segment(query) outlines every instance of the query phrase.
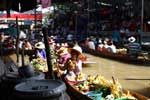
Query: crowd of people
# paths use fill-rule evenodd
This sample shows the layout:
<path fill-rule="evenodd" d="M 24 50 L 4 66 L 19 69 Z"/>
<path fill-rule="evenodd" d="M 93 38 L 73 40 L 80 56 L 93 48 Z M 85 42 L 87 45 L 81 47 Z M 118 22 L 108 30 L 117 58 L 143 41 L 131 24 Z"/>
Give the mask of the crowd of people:
<path fill-rule="evenodd" d="M 117 53 L 117 48 L 114 44 L 113 41 L 107 38 L 103 39 L 99 38 L 97 39 L 93 37 L 89 38 L 88 37 L 85 41 L 85 45 L 89 48 L 93 50 L 98 50 L 96 51 L 104 52 Z"/>
<path fill-rule="evenodd" d="M 103 39 L 99 37 L 100 38 L 94 37 L 88 37 L 90 38 L 86 38 L 84 45 L 89 48 L 96 51 L 104 53 L 118 53 L 118 51 L 120 47 L 118 46 L 118 42 L 114 41 L 114 39 L 112 38 L 105 38 Z M 134 36 L 130 36 L 128 39 L 128 41 L 124 46 L 123 48 L 126 48 L 127 50 L 126 54 L 130 56 L 131 57 L 136 59 L 137 58 L 139 53 L 140 53 L 141 49 L 142 49 L 140 43 L 139 44 Z"/>
<path fill-rule="evenodd" d="M 82 73 L 82 61 L 84 61 L 86 59 L 84 55 L 82 53 L 82 48 L 79 46 L 77 41 L 71 41 L 71 40 L 67 42 L 59 43 L 56 42 L 56 38 L 53 36 L 48 36 L 48 41 L 50 49 L 51 59 L 53 66 L 57 66 L 58 77 L 59 76 L 63 74 L 67 76 L 66 77 L 67 79 L 71 79 L 71 77 L 77 77 L 75 76 L 81 73 Z M 29 50 L 33 52 L 32 55 L 30 52 L 30 61 L 32 61 L 32 59 L 36 59 L 38 58 L 42 59 L 46 59 L 46 50 L 45 45 L 43 41 L 39 41 L 37 42 L 33 45 L 25 38 L 24 40 L 20 40 L 20 49 L 23 49 L 21 45 L 25 44 L 24 45 L 26 51 L 28 51 Z"/>

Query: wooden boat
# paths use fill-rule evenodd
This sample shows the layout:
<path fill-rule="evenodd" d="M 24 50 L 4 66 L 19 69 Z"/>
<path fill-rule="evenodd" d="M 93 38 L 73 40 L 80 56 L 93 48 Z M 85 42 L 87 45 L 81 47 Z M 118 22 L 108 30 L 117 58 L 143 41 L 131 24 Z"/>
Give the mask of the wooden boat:
<path fill-rule="evenodd" d="M 72 100 L 94 100 L 92 98 L 84 94 L 79 91 L 73 86 L 72 82 L 68 82 L 65 78 L 62 78 L 65 83 L 66 83 L 67 88 L 67 92 L 72 98 L 73 96 Z M 148 100 L 148 98 L 142 95 L 135 92 L 130 91 L 130 94 L 139 100 Z M 123 93 L 127 94 L 128 90 L 124 89 L 123 88 Z"/>
<path fill-rule="evenodd" d="M 150 58 L 146 59 L 145 60 L 143 53 L 142 55 L 142 52 L 140 56 L 143 58 L 134 59 L 136 58 L 131 58 L 128 54 L 124 53 L 116 53 L 102 52 L 88 48 L 88 47 L 82 45 L 81 48 L 82 46 L 83 52 L 91 54 L 95 56 L 103 57 L 106 58 L 119 61 L 124 62 L 131 63 L 140 64 L 144 64 L 142 63 L 147 64 L 145 63 L 150 64 Z"/>
<path fill-rule="evenodd" d="M 71 96 L 73 100 L 94 100 L 92 98 L 88 97 L 88 96 L 83 94 L 74 87 L 73 88 L 73 84 L 68 82 L 63 76 L 62 79 L 65 83 L 67 87 L 67 93 Z"/>

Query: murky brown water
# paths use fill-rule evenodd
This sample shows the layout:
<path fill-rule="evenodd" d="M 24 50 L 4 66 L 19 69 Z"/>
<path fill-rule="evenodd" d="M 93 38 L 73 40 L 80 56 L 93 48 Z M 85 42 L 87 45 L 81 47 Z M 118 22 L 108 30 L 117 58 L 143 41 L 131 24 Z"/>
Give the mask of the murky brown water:
<path fill-rule="evenodd" d="M 121 83 L 123 88 L 137 92 L 148 97 L 150 97 L 150 66 L 144 65 L 135 65 L 131 64 L 123 63 L 117 61 L 106 59 L 99 57 L 94 56 L 87 54 L 85 54 L 89 59 L 96 62 L 97 63 L 92 64 L 88 64 L 83 66 L 83 71 L 85 74 L 89 74 L 94 75 L 99 74 L 105 77 L 105 78 L 109 80 L 112 79 L 112 75 L 115 79 L 118 79 L 120 83 Z"/>

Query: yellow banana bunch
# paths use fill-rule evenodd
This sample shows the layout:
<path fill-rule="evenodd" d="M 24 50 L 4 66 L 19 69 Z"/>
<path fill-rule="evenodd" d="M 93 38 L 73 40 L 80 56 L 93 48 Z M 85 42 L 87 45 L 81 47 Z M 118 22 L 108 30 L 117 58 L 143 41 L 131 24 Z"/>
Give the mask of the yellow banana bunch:
<path fill-rule="evenodd" d="M 115 98 L 120 98 L 122 94 L 121 95 L 122 92 L 120 83 L 117 81 L 119 80 L 115 81 L 115 83 L 112 83 L 110 87 L 111 93 L 112 94 L 113 94 Z"/>
<path fill-rule="evenodd" d="M 81 81 L 85 80 L 85 74 L 81 73 L 77 75 L 76 78 L 77 81 Z"/>

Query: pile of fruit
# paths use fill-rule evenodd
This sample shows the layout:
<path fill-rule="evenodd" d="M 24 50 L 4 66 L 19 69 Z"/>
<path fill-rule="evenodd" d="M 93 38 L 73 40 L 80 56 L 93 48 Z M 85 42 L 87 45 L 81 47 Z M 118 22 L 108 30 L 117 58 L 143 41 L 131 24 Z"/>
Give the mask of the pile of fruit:
<path fill-rule="evenodd" d="M 77 90 L 84 94 L 86 94 L 87 91 L 91 91 L 100 92 L 98 93 L 102 92 L 102 96 L 104 99 L 105 100 L 120 100 L 120 98 L 129 98 L 124 100 L 138 100 L 129 93 L 131 92 L 126 93 L 128 94 L 123 93 L 122 88 L 119 82 L 117 81 L 119 80 L 114 80 L 113 78 L 113 81 L 106 80 L 103 76 L 99 75 L 94 76 L 90 75 L 88 75 L 87 79 L 83 82 L 76 84 L 74 86 Z"/>
<path fill-rule="evenodd" d="M 37 59 L 33 59 L 31 62 L 31 63 L 36 71 L 44 72 L 48 72 L 47 62 L 46 59 L 38 58 Z"/>
<path fill-rule="evenodd" d="M 86 74 L 81 73 L 77 75 L 73 75 L 66 77 L 68 81 L 76 83 L 77 82 L 82 82 L 86 80 L 85 75 Z"/>

